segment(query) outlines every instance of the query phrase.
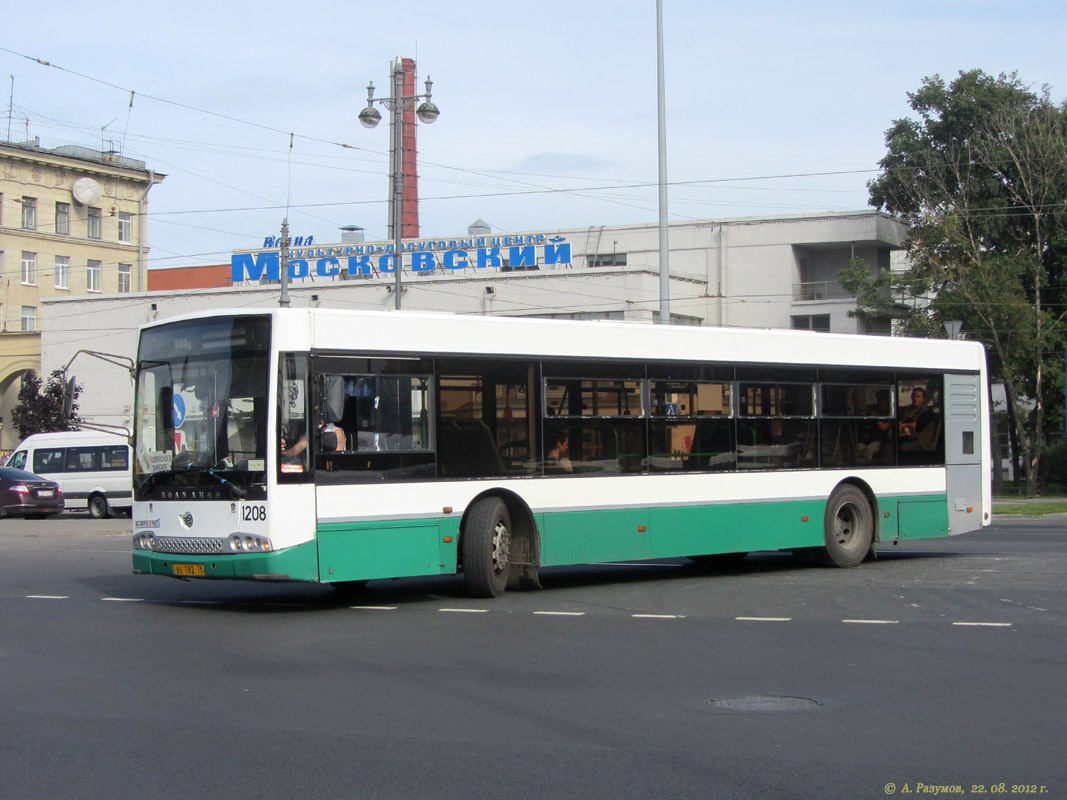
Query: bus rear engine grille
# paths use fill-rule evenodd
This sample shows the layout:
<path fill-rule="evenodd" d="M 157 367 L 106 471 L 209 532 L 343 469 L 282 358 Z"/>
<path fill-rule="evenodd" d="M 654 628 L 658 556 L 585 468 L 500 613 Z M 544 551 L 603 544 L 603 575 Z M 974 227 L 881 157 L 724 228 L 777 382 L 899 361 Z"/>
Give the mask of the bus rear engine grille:
<path fill-rule="evenodd" d="M 226 540 L 215 538 L 198 538 L 166 537 L 156 536 L 154 550 L 161 552 L 180 554 L 214 554 L 223 553 Z"/>

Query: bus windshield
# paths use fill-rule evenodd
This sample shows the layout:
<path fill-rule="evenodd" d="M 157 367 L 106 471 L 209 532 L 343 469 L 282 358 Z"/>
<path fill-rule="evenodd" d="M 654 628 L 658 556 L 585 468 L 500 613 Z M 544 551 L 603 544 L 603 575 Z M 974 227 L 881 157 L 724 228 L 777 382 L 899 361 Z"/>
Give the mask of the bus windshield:
<path fill-rule="evenodd" d="M 141 337 L 137 363 L 134 482 L 139 498 L 149 499 L 157 488 L 224 487 L 233 496 L 246 496 L 252 486 L 264 492 L 267 446 L 267 410 L 270 319 L 265 316 L 237 316 L 178 322 L 145 330 Z"/>

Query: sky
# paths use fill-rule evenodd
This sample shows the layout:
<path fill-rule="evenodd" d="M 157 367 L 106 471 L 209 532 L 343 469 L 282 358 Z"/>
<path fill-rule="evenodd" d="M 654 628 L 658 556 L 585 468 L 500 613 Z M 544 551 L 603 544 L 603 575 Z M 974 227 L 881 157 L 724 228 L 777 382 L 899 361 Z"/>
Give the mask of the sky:
<path fill-rule="evenodd" d="M 61 3 L 42 21 L 39 6 L 23 2 L 5 10 L 0 42 L 0 78 L 4 78 L 0 138 L 118 149 L 167 177 L 149 193 L 149 268 L 228 263 L 232 251 L 259 246 L 289 218 L 291 234 L 335 244 L 344 225 L 364 227 L 368 241 L 387 239 L 388 124 L 366 130 L 356 121 L 370 80 L 386 95 L 394 57 L 416 58 L 420 83 L 430 76 L 440 119 L 418 128 L 421 237 L 458 238 L 479 218 L 497 234 L 658 221 L 656 0 L 542 0 L 538 3 L 472 0 L 457 4 L 417 0 L 234 4 L 196 0 L 167 5 L 115 0 L 106 6 Z M 1057 103 L 1067 97 L 1067 2 L 1037 0 L 760 1 L 663 0 L 668 196 L 671 221 L 863 210 L 893 120 L 912 115 L 907 98 L 928 77 L 978 68 L 992 74 L 1014 72 L 1037 92 L 1046 84 Z"/>

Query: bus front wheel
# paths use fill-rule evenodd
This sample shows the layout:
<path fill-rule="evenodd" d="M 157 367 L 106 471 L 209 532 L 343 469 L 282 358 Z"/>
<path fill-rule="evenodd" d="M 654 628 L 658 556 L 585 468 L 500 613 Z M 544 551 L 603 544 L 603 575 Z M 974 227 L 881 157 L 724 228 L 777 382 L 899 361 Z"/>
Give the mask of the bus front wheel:
<path fill-rule="evenodd" d="M 95 494 L 89 498 L 88 504 L 88 508 L 90 515 L 93 519 L 103 519 L 108 517 L 109 511 L 107 500 L 103 495 Z"/>
<path fill-rule="evenodd" d="M 845 484 L 835 489 L 828 501 L 824 518 L 824 530 L 825 546 L 817 551 L 818 560 L 825 566 L 852 567 L 859 565 L 867 556 L 872 544 L 874 532 L 874 518 L 870 503 L 863 491 L 853 485 Z"/>
<path fill-rule="evenodd" d="M 463 535 L 463 568 L 467 592 L 474 597 L 496 597 L 501 595 L 506 587 L 510 562 L 511 526 L 510 516 L 504 501 L 497 497 L 490 497 L 479 501 L 471 508 Z"/>

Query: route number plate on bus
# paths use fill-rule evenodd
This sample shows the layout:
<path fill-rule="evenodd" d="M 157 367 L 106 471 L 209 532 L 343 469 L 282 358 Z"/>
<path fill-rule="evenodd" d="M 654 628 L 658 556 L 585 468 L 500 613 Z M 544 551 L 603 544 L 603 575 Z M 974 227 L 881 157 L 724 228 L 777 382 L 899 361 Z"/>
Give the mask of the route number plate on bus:
<path fill-rule="evenodd" d="M 204 564 L 183 564 L 175 563 L 173 566 L 173 574 L 177 576 L 197 576 L 202 577 L 206 575 Z"/>

